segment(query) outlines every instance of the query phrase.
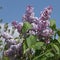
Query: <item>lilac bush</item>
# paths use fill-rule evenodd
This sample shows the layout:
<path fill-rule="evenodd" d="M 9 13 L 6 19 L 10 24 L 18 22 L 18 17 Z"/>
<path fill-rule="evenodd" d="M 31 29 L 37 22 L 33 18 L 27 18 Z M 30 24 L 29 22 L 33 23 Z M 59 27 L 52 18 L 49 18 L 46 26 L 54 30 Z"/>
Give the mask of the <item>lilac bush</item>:
<path fill-rule="evenodd" d="M 34 8 L 31 6 L 27 6 L 26 11 L 22 18 L 22 22 L 13 21 L 11 24 L 11 29 L 9 29 L 9 25 L 8 23 L 4 24 L 3 28 L 3 32 L 2 30 L 2 26 L 0 26 L 0 41 L 1 39 L 0 44 L 1 45 L 0 48 L 2 45 L 2 49 L 1 47 L 0 49 L 2 53 L 0 58 L 2 59 L 0 60 L 49 60 L 47 59 L 52 60 L 59 60 L 60 58 L 60 45 L 59 47 L 60 43 L 60 29 L 56 28 L 56 24 L 55 20 L 49 18 L 52 16 L 50 16 L 52 11 L 53 10 L 51 6 L 49 6 L 42 11 L 40 15 L 40 17 L 35 17 Z M 14 35 L 14 33 L 15 34 L 15 38 Z M 15 33 L 16 32 L 16 35 Z"/>

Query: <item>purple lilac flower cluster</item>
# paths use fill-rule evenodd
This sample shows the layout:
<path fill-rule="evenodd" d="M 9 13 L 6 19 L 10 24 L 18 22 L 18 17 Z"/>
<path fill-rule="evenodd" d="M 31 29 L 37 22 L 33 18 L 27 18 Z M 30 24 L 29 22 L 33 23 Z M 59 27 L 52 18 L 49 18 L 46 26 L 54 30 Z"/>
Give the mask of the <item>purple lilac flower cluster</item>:
<path fill-rule="evenodd" d="M 51 11 L 52 13 L 52 7 L 50 6 L 44 9 L 44 11 L 42 11 L 39 18 L 37 17 L 35 17 L 34 12 L 34 8 L 31 6 L 27 6 L 26 11 L 22 19 L 24 23 L 26 20 L 28 22 L 33 26 L 31 30 L 29 30 L 29 34 L 38 34 L 36 35 L 41 36 L 45 38 L 47 38 L 47 40 L 50 40 L 46 37 L 52 36 L 53 34 L 53 33 L 52 29 L 49 28 L 50 24 L 50 20 L 49 22 Z M 17 27 L 18 32 L 21 32 L 22 26 L 24 26 L 20 24 L 15 21 L 13 21 L 12 24 L 16 29 Z"/>
<path fill-rule="evenodd" d="M 32 28 L 28 30 L 28 34 L 36 35 L 38 37 L 39 41 L 42 40 L 46 43 L 50 43 L 50 38 L 54 33 L 52 29 L 48 27 L 50 26 L 50 22 L 50 20 L 49 22 L 51 11 L 52 13 L 52 7 L 50 6 L 44 9 L 44 11 L 42 11 L 39 18 L 37 17 L 35 17 L 34 12 L 34 8 L 31 6 L 27 6 L 26 11 L 22 19 L 24 23 L 25 22 L 27 21 L 28 22 L 32 25 Z M 18 42 L 20 43 L 17 43 L 16 40 L 12 40 L 13 38 L 13 37 L 7 33 L 4 32 L 4 34 L 2 34 L 2 37 L 6 39 L 4 40 L 6 40 L 7 44 L 10 44 L 9 49 L 4 52 L 4 55 L 9 56 L 15 55 L 13 56 L 17 55 L 21 56 L 22 54 L 22 43 Z M 17 21 L 13 21 L 12 24 L 13 27 L 16 28 L 19 33 L 21 32 L 23 25 L 23 23 L 18 23 Z M 26 34 L 27 34 L 27 33 L 26 32 Z M 41 37 L 41 38 L 40 39 L 40 37 Z"/>
<path fill-rule="evenodd" d="M 12 27 L 13 25 L 15 29 L 16 28 L 20 34 L 23 24 L 24 23 L 18 23 L 17 21 L 13 21 L 12 23 Z"/>
<path fill-rule="evenodd" d="M 33 21 L 38 20 L 38 18 L 33 15 L 35 15 L 34 12 L 34 8 L 31 6 L 27 6 L 25 14 L 24 14 L 22 19 L 24 22 L 27 21 L 30 23 L 35 22 Z"/>
<path fill-rule="evenodd" d="M 22 56 L 22 52 L 23 48 L 22 46 L 22 42 L 18 43 L 18 41 L 14 40 L 13 36 L 12 36 L 6 32 L 3 32 L 2 35 L 3 39 L 5 39 L 6 44 L 6 48 L 9 50 L 4 51 L 4 55 L 9 57 L 13 56 L 13 57 Z M 15 56 L 15 55 L 16 55 L 17 56 Z"/>
<path fill-rule="evenodd" d="M 16 42 L 18 41 L 14 40 L 13 36 L 6 32 L 3 32 L 2 35 L 3 38 L 6 43 L 6 47 L 8 48 L 12 45 L 16 45 L 18 43 Z"/>
<path fill-rule="evenodd" d="M 28 6 L 26 10 L 26 12 L 23 17 L 23 21 L 29 21 L 27 22 L 31 23 L 32 27 L 33 26 L 31 30 L 29 30 L 30 35 L 31 34 L 35 34 L 39 36 L 43 39 L 44 37 L 44 41 L 47 43 L 50 43 L 49 37 L 50 37 L 54 34 L 51 28 L 49 28 L 50 24 L 50 20 L 49 22 L 51 11 L 52 13 L 52 7 L 50 6 L 44 9 L 44 11 L 42 11 L 39 18 L 34 16 L 34 12 L 33 9 L 35 9 L 31 6 Z"/>
<path fill-rule="evenodd" d="M 9 57 L 14 56 L 20 56 L 21 58 L 22 54 L 22 48 L 23 50 L 22 45 L 22 43 L 18 43 L 20 44 L 12 45 L 11 45 L 9 49 L 4 52 L 4 55 Z"/>

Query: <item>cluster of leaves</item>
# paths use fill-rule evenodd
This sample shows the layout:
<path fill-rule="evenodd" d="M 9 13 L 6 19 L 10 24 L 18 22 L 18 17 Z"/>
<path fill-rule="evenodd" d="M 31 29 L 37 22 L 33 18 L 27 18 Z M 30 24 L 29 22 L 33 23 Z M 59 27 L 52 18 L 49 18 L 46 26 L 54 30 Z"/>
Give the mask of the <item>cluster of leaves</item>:
<path fill-rule="evenodd" d="M 49 44 L 48 41 L 46 44 L 46 40 L 42 39 L 43 37 L 46 38 L 46 36 L 40 35 L 41 34 L 37 35 L 39 34 L 34 32 L 36 32 L 33 28 L 32 30 L 33 27 L 31 23 L 33 22 L 31 20 L 34 20 L 32 18 L 30 19 L 30 16 L 29 18 L 30 20 L 28 22 L 27 20 L 23 22 L 23 25 L 19 24 L 21 23 L 17 24 L 16 22 L 11 23 L 14 25 L 12 25 L 12 29 L 9 29 L 9 27 L 8 23 L 4 24 L 3 29 L 3 31 L 2 30 L 2 26 L 0 26 L 0 58 L 3 60 L 60 60 L 60 29 L 56 28 L 56 24 L 55 20 L 50 20 L 50 23 L 49 28 L 53 30 L 54 34 L 52 36 L 48 36 L 49 40 L 50 38 L 49 42 L 50 40 Z M 18 37 L 16 36 L 17 37 L 13 37 L 15 32 L 18 32 Z M 40 31 L 39 32 L 42 30 L 38 31 L 40 30 L 38 29 L 37 28 L 37 32 Z M 31 10 L 29 13 L 30 15 Z M 30 5 L 29 7 L 31 8 Z M 1 32 L 5 32 L 3 33 Z"/>

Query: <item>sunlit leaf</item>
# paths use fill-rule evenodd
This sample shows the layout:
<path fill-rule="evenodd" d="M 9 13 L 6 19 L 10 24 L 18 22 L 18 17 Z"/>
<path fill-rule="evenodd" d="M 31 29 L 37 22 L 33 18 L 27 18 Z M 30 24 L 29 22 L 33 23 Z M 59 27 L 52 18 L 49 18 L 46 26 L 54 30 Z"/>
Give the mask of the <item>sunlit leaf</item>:
<path fill-rule="evenodd" d="M 41 48 L 44 44 L 44 42 L 38 42 L 32 46 L 35 50 L 40 50 Z"/>
<path fill-rule="evenodd" d="M 59 37 L 60 35 L 60 29 L 57 29 L 57 33 Z"/>
<path fill-rule="evenodd" d="M 31 46 L 36 44 L 36 36 L 31 35 L 27 38 L 26 39 L 28 47 L 32 47 Z"/>
<path fill-rule="evenodd" d="M 59 36 L 57 41 L 59 42 L 60 45 L 60 38 Z"/>
<path fill-rule="evenodd" d="M 54 44 L 51 44 L 52 48 L 55 53 L 55 54 L 59 54 L 59 48 L 56 44 L 52 43 Z"/>
<path fill-rule="evenodd" d="M 26 22 L 24 22 L 22 29 L 22 33 L 28 32 L 26 31 L 32 28 L 32 25 L 30 23 Z"/>
<path fill-rule="evenodd" d="M 56 21 L 54 20 L 50 20 L 50 26 L 53 30 L 56 29 Z"/>
<path fill-rule="evenodd" d="M 4 56 L 3 59 L 4 60 L 9 60 L 9 58 Z"/>
<path fill-rule="evenodd" d="M 49 52 L 44 55 L 47 57 L 53 57 L 55 55 L 51 52 Z"/>
<path fill-rule="evenodd" d="M 25 55 L 26 51 L 27 48 L 25 43 L 23 43 L 23 52 Z"/>

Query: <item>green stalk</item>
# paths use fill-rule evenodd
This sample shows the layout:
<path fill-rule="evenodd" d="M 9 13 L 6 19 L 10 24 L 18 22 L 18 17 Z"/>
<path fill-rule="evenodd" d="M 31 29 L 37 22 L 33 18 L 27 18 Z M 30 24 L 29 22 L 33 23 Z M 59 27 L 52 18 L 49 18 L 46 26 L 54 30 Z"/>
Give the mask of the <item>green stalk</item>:
<path fill-rule="evenodd" d="M 51 50 L 48 50 L 44 53 L 34 58 L 33 60 L 36 60 L 47 53 L 53 49 L 49 49 Z"/>

